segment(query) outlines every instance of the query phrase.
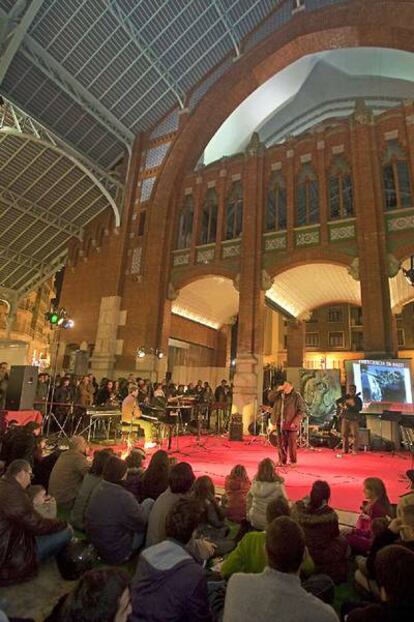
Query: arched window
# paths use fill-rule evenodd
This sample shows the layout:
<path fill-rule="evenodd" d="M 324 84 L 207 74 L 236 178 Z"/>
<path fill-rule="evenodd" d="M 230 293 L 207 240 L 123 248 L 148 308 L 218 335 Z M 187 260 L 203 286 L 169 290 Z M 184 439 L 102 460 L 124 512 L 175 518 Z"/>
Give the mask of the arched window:
<path fill-rule="evenodd" d="M 337 157 L 334 161 L 329 173 L 328 186 L 329 220 L 339 219 L 343 219 L 352 217 L 354 213 L 353 206 L 353 184 L 351 170 L 347 163 L 343 158 Z"/>
<path fill-rule="evenodd" d="M 267 198 L 265 224 L 265 232 L 285 230 L 287 226 L 287 194 L 285 181 L 281 173 L 273 173 L 270 180 Z"/>
<path fill-rule="evenodd" d="M 318 181 L 315 173 L 310 165 L 304 165 L 301 170 L 297 179 L 296 194 L 296 226 L 316 224 L 319 222 L 319 194 Z"/>
<path fill-rule="evenodd" d="M 180 214 L 178 231 L 177 244 L 177 249 L 189 248 L 191 245 L 193 228 L 193 217 L 194 213 L 193 196 L 190 194 L 186 195 Z"/>
<path fill-rule="evenodd" d="M 413 207 L 412 192 L 412 183 L 408 161 L 401 147 L 397 141 L 390 141 L 387 146 L 383 167 L 383 181 L 385 210 L 392 210 Z"/>
<path fill-rule="evenodd" d="M 240 237 L 242 233 L 243 217 L 243 189 L 240 181 L 235 181 L 232 186 L 227 200 L 226 211 L 226 232 L 225 239 L 228 240 Z"/>
<path fill-rule="evenodd" d="M 213 188 L 209 188 L 206 194 L 202 208 L 199 238 L 199 244 L 208 244 L 216 241 L 217 223 L 218 202 L 216 190 Z"/>

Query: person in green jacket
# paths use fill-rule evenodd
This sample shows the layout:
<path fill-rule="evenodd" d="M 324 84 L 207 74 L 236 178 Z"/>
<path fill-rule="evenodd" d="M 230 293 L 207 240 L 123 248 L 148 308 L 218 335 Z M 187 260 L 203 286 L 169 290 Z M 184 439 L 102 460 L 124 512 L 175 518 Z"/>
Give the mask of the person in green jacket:
<path fill-rule="evenodd" d="M 224 579 L 228 579 L 233 574 L 237 572 L 248 573 L 262 573 L 267 564 L 267 558 L 265 550 L 266 531 L 251 531 L 245 535 L 234 550 L 230 553 L 221 566 L 220 573 Z M 270 502 L 267 507 L 266 514 L 267 523 L 281 516 L 290 516 L 290 509 L 288 501 L 283 497 L 280 497 Z M 314 572 L 314 564 L 308 553 L 302 565 L 301 574 L 308 576 Z"/>

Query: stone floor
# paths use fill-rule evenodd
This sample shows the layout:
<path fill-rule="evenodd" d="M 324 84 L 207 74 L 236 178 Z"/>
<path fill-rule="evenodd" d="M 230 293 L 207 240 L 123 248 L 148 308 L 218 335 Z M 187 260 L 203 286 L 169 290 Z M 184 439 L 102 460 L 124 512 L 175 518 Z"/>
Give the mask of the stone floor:
<path fill-rule="evenodd" d="M 39 573 L 33 580 L 13 586 L 0 588 L 0 609 L 4 611 L 9 617 L 28 617 L 32 618 L 37 622 L 43 622 L 44 618 L 49 614 L 60 597 L 73 589 L 75 582 L 66 581 L 62 579 L 55 561 L 51 560 L 50 562 L 43 564 Z"/>

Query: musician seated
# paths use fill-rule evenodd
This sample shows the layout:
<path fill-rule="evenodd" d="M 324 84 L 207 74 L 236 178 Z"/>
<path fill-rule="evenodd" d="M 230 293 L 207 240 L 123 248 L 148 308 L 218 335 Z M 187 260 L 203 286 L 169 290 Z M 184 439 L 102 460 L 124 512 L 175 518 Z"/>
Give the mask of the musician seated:
<path fill-rule="evenodd" d="M 152 426 L 151 422 L 142 419 L 142 413 L 137 401 L 139 391 L 139 387 L 135 384 L 130 384 L 128 388 L 129 395 L 122 401 L 122 432 L 123 440 L 135 440 L 137 436 L 138 427 L 140 427 L 144 430 L 145 440 L 145 448 L 151 448 L 156 445 L 152 442 Z"/>

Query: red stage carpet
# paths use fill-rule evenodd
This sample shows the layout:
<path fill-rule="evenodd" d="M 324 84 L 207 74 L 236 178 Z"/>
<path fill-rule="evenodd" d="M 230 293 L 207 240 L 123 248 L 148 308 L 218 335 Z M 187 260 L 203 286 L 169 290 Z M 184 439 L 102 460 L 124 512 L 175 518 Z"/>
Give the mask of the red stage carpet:
<path fill-rule="evenodd" d="M 370 452 L 360 454 L 356 456 L 350 455 L 337 458 L 337 452 L 325 448 L 315 450 L 303 449 L 298 451 L 298 464 L 294 467 L 287 467 L 278 471 L 284 477 L 289 498 L 295 501 L 307 494 L 313 481 L 320 478 L 329 482 L 332 492 L 332 504 L 335 508 L 350 511 L 359 511 L 362 499 L 362 482 L 366 477 L 375 476 L 384 479 L 391 502 L 397 502 L 399 496 L 407 491 L 408 484 L 404 476 L 407 469 L 411 468 L 411 461 L 408 454 L 397 454 Z M 190 462 L 197 475 L 207 474 L 211 476 L 217 486 L 223 486 L 225 477 L 236 463 L 244 464 L 250 477 L 254 476 L 259 461 L 267 456 L 277 460 L 275 448 L 256 443 L 249 445 L 247 439 L 243 442 L 233 442 L 221 437 L 201 437 L 206 449 L 197 446 L 193 437 L 185 436 L 179 438 L 180 453 L 173 452 L 177 459 Z"/>

